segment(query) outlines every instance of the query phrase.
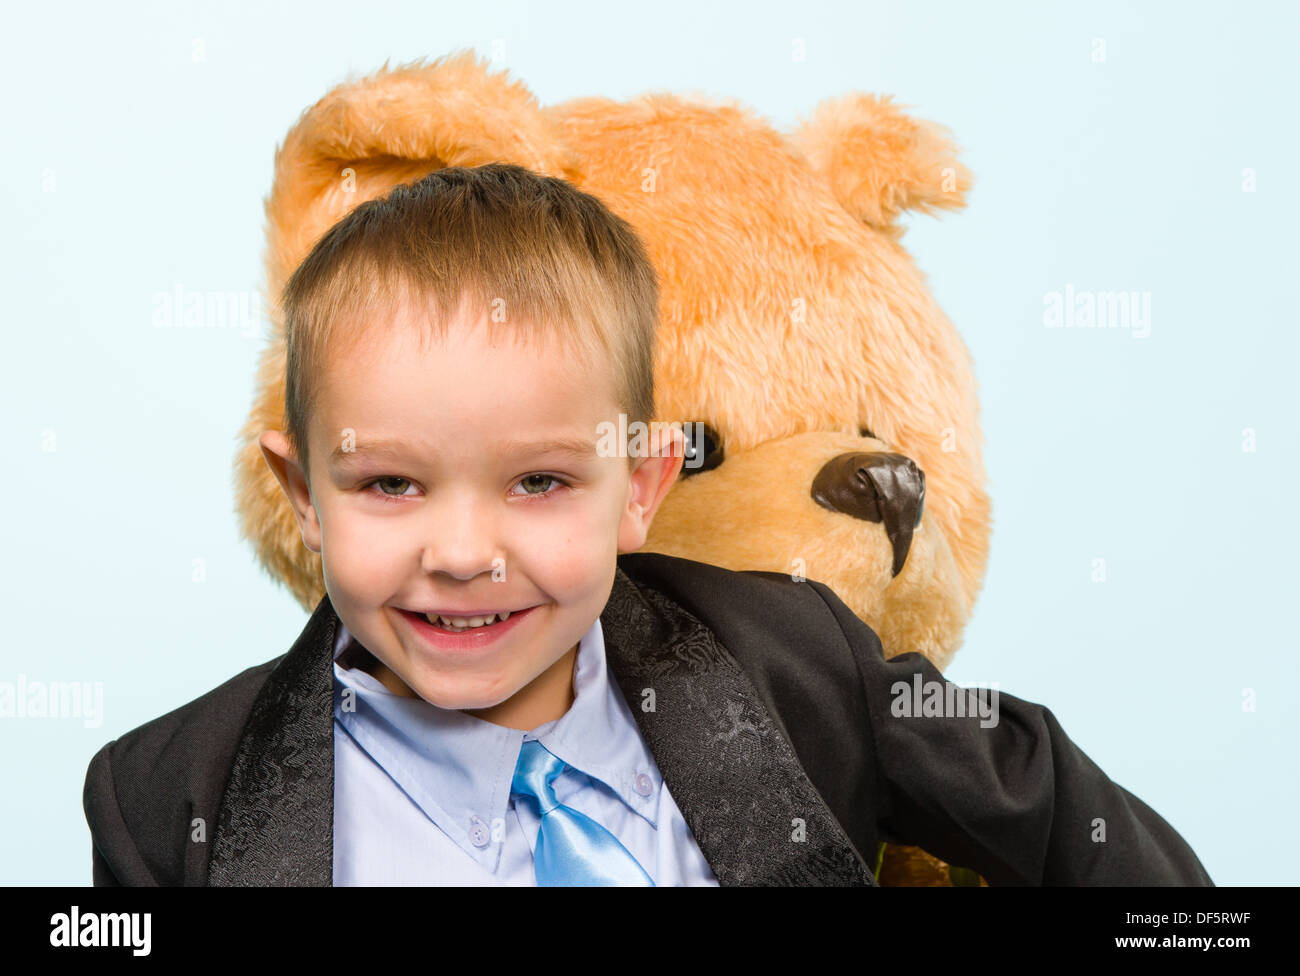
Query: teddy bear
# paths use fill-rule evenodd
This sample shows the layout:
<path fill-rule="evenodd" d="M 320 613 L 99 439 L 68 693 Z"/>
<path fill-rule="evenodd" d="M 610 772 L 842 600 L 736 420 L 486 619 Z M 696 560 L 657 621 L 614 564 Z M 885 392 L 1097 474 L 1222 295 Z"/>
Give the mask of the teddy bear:
<path fill-rule="evenodd" d="M 657 416 L 684 424 L 689 452 L 681 477 L 662 502 L 644 549 L 741 570 L 766 570 L 824 582 L 878 634 L 887 657 L 917 651 L 943 670 L 954 656 L 983 581 L 990 528 L 976 385 L 967 349 L 901 242 L 903 213 L 961 209 L 972 181 L 945 127 L 911 117 L 889 97 L 855 93 L 825 100 L 786 133 L 734 100 L 655 93 L 624 101 L 589 96 L 543 107 L 526 87 L 467 50 L 347 80 L 304 111 L 279 148 L 266 212 L 265 295 L 272 335 L 258 367 L 253 402 L 234 462 L 240 528 L 268 572 L 310 613 L 325 593 L 319 555 L 303 547 L 297 522 L 258 446 L 261 431 L 284 427 L 285 327 L 276 301 L 287 279 L 323 233 L 355 206 L 441 167 L 507 162 L 565 180 L 600 199 L 640 234 L 661 281 L 661 318 L 655 366 Z M 983 884 L 976 874 L 913 847 L 882 845 L 874 868 L 882 885 Z"/>

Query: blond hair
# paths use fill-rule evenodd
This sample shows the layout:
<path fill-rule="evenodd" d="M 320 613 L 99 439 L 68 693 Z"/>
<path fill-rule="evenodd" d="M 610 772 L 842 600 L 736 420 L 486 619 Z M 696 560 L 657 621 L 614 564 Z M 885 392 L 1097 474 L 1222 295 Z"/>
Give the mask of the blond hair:
<path fill-rule="evenodd" d="M 511 163 L 437 169 L 417 182 L 395 186 L 387 196 L 361 203 L 323 235 L 287 282 L 281 298 L 287 345 L 285 400 L 286 431 L 305 473 L 309 471 L 308 426 L 327 361 L 362 337 L 378 311 L 406 302 L 426 310 L 431 334 L 444 336 L 450 319 L 468 305 L 499 321 L 525 325 L 523 340 L 557 339 L 588 363 L 609 363 L 617 403 L 630 422 L 650 423 L 654 413 L 653 366 L 659 295 L 657 275 L 632 227 L 597 199 L 561 179 L 543 176 Z"/>

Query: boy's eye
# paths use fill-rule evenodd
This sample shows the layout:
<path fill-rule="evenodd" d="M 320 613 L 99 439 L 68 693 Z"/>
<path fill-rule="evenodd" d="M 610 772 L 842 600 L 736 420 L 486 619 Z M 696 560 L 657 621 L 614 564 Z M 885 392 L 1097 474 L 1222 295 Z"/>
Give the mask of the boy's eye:
<path fill-rule="evenodd" d="M 525 495 L 543 496 L 555 493 L 542 490 L 529 490 L 530 487 L 544 489 L 548 483 L 563 484 L 561 480 L 553 476 L 545 474 L 531 474 L 521 479 L 518 485 L 525 488 Z"/>
<path fill-rule="evenodd" d="M 405 485 L 409 486 L 412 483 L 407 479 L 394 476 L 385 476 L 377 479 L 370 484 L 374 485 L 378 485 L 382 493 L 391 497 L 399 497 L 405 494 L 405 491 L 391 492 L 388 491 L 386 487 L 395 485 L 399 486 Z"/>

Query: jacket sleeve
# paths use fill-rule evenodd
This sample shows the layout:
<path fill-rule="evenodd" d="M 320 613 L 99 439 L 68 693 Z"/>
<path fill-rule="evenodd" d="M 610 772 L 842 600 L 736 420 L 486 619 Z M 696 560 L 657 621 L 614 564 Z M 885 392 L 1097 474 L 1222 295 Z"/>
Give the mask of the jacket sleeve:
<path fill-rule="evenodd" d="M 836 618 L 860 670 L 878 778 L 878 828 L 884 841 L 918 846 L 953 864 L 974 868 L 993 885 L 1213 885 L 1209 875 L 1184 839 L 1148 805 L 1114 782 L 1069 739 L 1049 708 L 985 689 L 982 712 L 972 692 L 947 681 L 925 656 L 912 652 L 886 660 L 878 636 L 824 584 L 809 581 Z M 929 697 L 933 706 L 944 701 L 943 715 L 913 706 Z"/>
<path fill-rule="evenodd" d="M 158 884 L 142 857 L 124 821 L 118 802 L 111 762 L 113 741 L 100 749 L 90 761 L 83 790 L 83 808 L 91 834 L 92 846 L 92 878 L 94 886 L 153 885 Z"/>

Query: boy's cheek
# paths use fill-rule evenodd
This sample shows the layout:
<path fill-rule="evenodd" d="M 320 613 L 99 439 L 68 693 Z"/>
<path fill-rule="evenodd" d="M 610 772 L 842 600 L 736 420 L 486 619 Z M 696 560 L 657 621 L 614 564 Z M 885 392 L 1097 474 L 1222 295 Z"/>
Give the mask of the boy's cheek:
<path fill-rule="evenodd" d="M 401 554 L 401 548 L 418 552 L 419 540 L 412 537 L 410 526 L 399 525 L 397 520 L 371 519 L 347 511 L 332 511 L 326 513 L 322 531 L 324 558 L 337 564 L 364 564 L 369 568 L 395 562 Z"/>
<path fill-rule="evenodd" d="M 326 538 L 323 550 L 322 569 L 326 587 L 337 609 L 340 604 L 350 608 L 368 609 L 390 602 L 399 587 L 392 577 L 397 560 L 381 546 L 373 544 L 367 545 L 361 540 L 329 534 Z"/>
<path fill-rule="evenodd" d="M 526 575 L 552 599 L 562 605 L 582 601 L 591 590 L 612 581 L 615 569 L 615 550 L 608 526 L 595 524 L 577 526 L 570 524 L 561 531 L 534 536 L 525 547 L 516 549 L 515 569 Z M 508 582 L 511 567 L 508 556 L 504 568 Z"/>

